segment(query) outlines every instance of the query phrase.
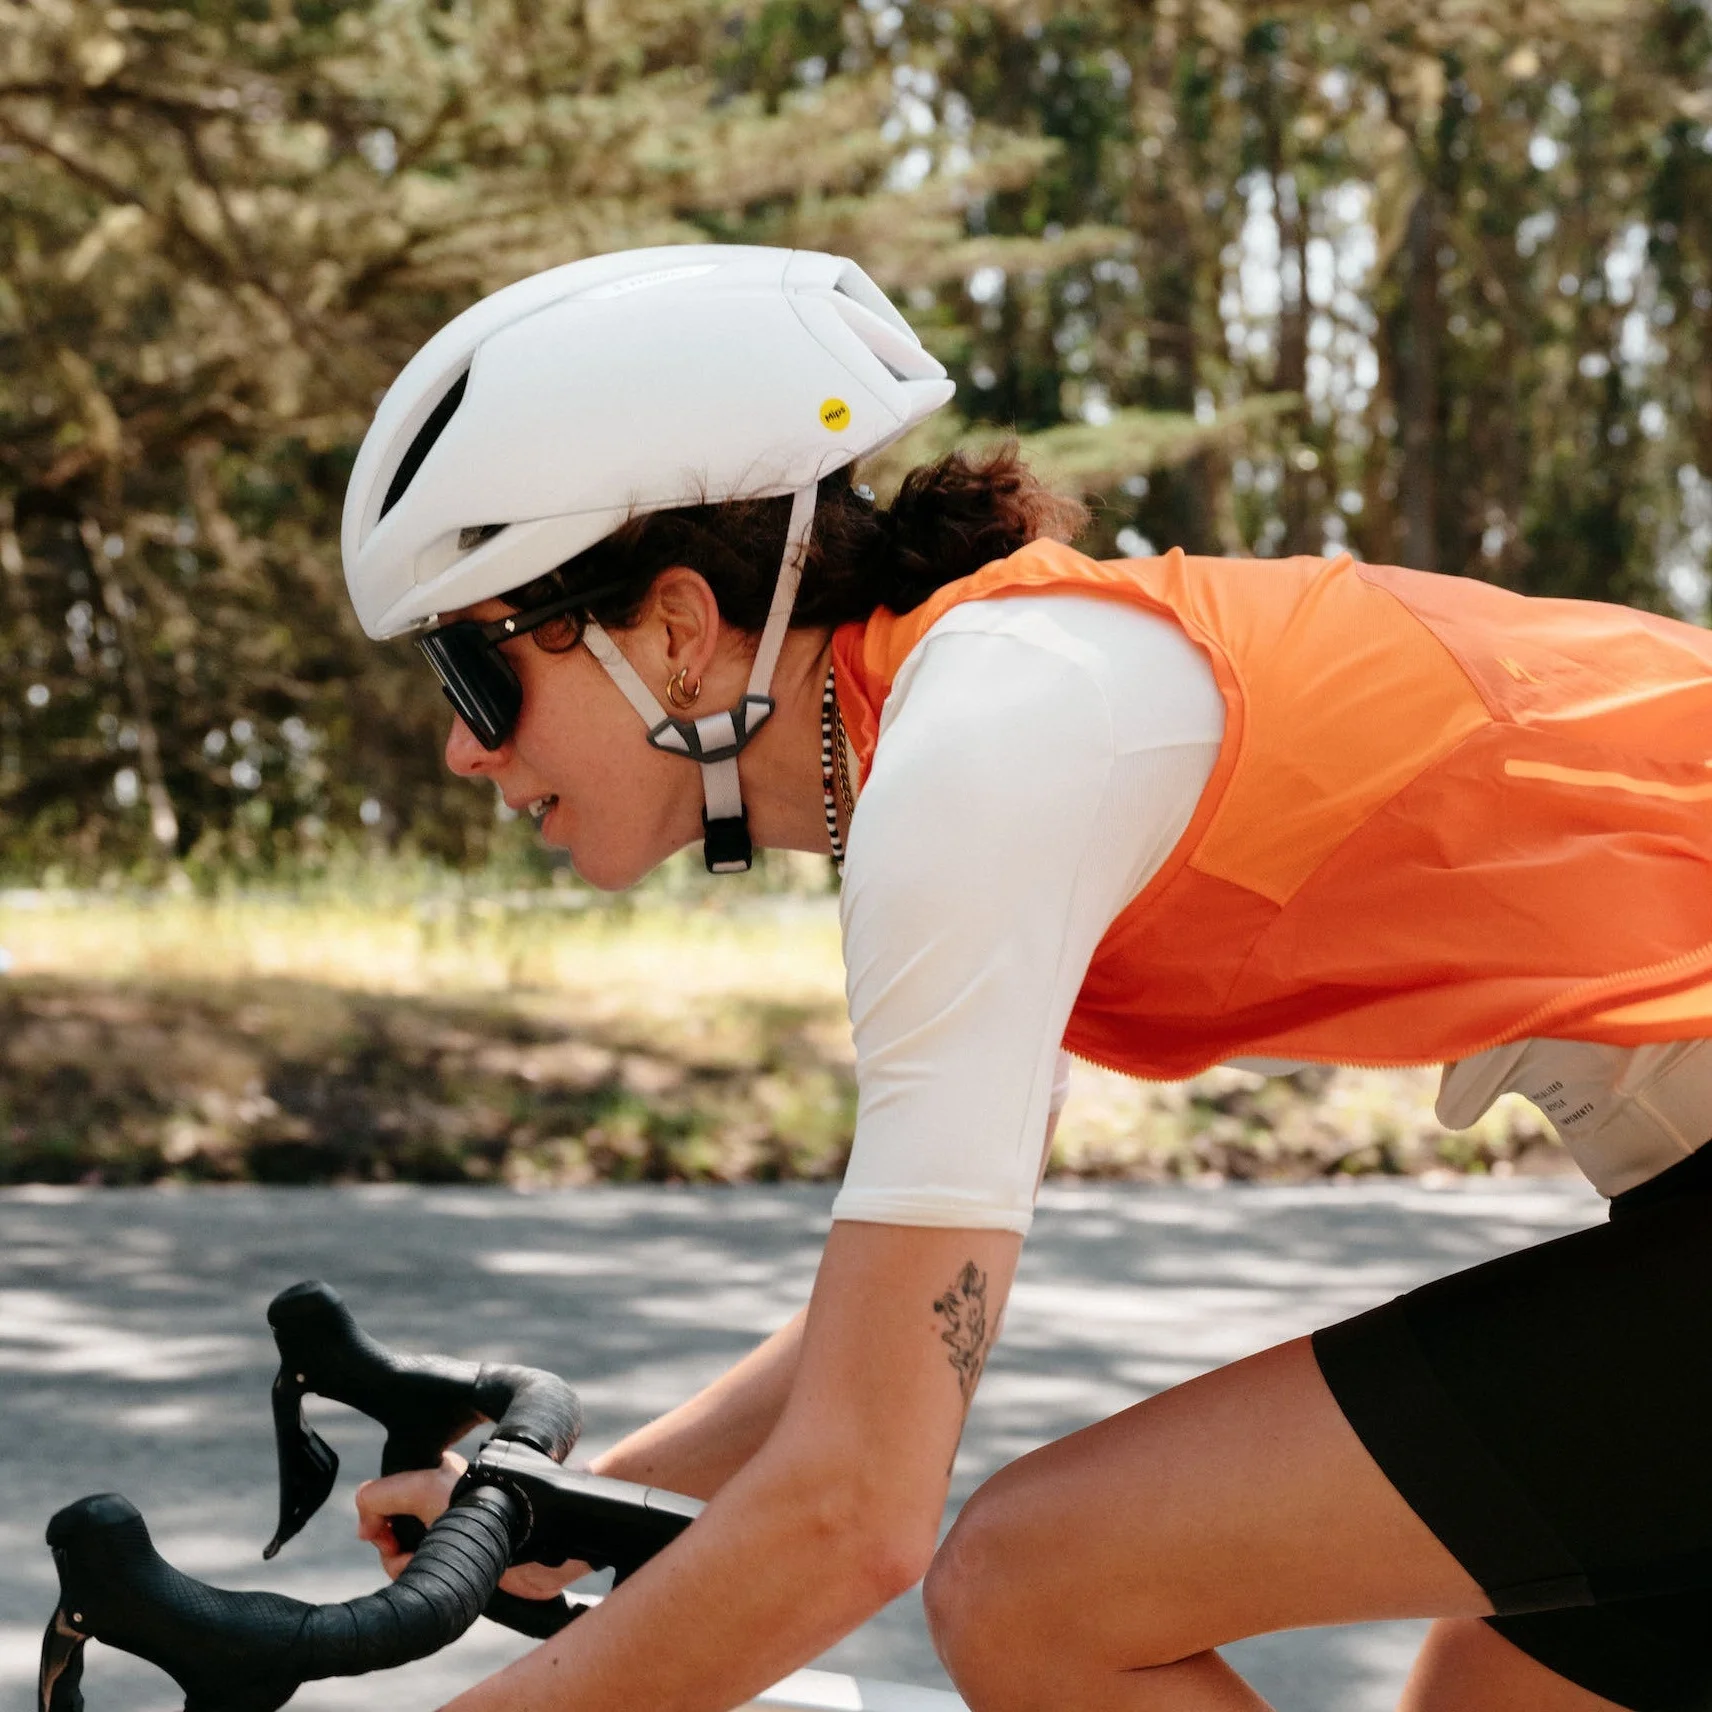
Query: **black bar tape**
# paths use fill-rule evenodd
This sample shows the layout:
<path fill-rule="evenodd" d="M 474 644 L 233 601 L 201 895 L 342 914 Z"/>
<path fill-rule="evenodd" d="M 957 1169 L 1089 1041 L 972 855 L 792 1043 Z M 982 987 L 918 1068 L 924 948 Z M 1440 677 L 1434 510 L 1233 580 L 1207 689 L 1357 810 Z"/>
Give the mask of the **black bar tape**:
<path fill-rule="evenodd" d="M 187 1712 L 275 1712 L 304 1681 L 389 1668 L 436 1652 L 471 1627 L 495 1589 L 523 1529 L 522 1509 L 509 1493 L 483 1485 L 463 1494 L 434 1525 L 397 1583 L 356 1600 L 318 1607 L 277 1594 L 232 1592 L 208 1586 L 176 1571 L 155 1550 L 142 1516 L 124 1498 L 110 1494 L 85 1499 L 56 1514 L 47 1531 L 61 1580 L 61 1609 L 80 1632 L 143 1658 L 169 1673 L 185 1692 Z"/>
<path fill-rule="evenodd" d="M 583 1422 L 580 1401 L 564 1382 L 551 1373 L 522 1366 L 490 1363 L 479 1370 L 474 1396 L 482 1415 L 496 1423 L 495 1437 L 525 1443 L 562 1463 L 581 1436 Z"/>
<path fill-rule="evenodd" d="M 510 1560 L 518 1508 L 509 1495 L 484 1487 L 472 1492 L 438 1519 L 395 1584 L 345 1604 L 308 1607 L 301 1633 L 302 1652 L 293 1661 L 301 1680 L 366 1673 L 430 1655 L 462 1634 L 476 1621 Z"/>

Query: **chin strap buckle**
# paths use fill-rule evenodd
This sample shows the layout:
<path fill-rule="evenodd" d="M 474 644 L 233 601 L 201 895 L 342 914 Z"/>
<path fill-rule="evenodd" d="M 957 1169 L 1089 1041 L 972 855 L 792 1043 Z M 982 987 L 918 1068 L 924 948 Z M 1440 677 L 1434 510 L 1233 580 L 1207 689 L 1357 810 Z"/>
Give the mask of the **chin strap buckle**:
<path fill-rule="evenodd" d="M 716 874 L 749 872 L 753 861 L 753 848 L 747 824 L 746 812 L 740 808 L 736 815 L 712 818 L 703 810 L 704 842 L 704 858 L 708 872 Z"/>

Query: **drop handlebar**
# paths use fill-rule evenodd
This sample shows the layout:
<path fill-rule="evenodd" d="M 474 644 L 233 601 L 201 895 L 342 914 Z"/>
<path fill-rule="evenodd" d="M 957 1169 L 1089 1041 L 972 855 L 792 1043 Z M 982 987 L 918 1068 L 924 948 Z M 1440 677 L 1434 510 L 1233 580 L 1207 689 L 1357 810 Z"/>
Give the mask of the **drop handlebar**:
<path fill-rule="evenodd" d="M 458 1484 L 446 1511 L 425 1531 L 397 1582 L 350 1602 L 316 1605 L 275 1594 L 222 1591 L 180 1573 L 158 1553 L 139 1510 L 116 1493 L 86 1497 L 55 1514 L 47 1531 L 60 1581 L 60 1602 L 43 1640 L 38 1712 L 82 1712 L 83 1646 L 94 1637 L 165 1669 L 184 1691 L 186 1712 L 275 1712 L 305 1681 L 384 1669 L 428 1655 L 461 1635 L 483 1612 L 537 1637 L 553 1633 L 587 1608 L 562 1598 L 532 1602 L 497 1593 L 497 1582 L 511 1563 L 583 1561 L 624 1578 L 683 1531 L 703 1507 L 696 1500 L 562 1467 L 581 1427 L 580 1406 L 564 1382 L 538 1370 L 395 1355 L 362 1333 L 337 1295 L 322 1284 L 302 1284 L 278 1296 L 268 1310 L 283 1361 L 272 1395 L 280 1459 L 281 1516 L 267 1558 L 299 1530 L 331 1491 L 338 1458 L 302 1418 L 303 1396 L 324 1395 L 363 1410 L 387 1428 L 383 1472 L 438 1464 L 442 1450 L 482 1419 L 497 1426 Z"/>
<path fill-rule="evenodd" d="M 332 1489 L 339 1466 L 336 1453 L 309 1426 L 302 1411 L 305 1395 L 317 1395 L 356 1408 L 386 1429 L 380 1468 L 383 1475 L 437 1467 L 444 1451 L 484 1419 L 496 1424 L 495 1438 L 529 1445 L 558 1462 L 571 1452 L 582 1430 L 581 1407 L 571 1388 L 550 1372 L 519 1366 L 478 1364 L 444 1357 L 399 1355 L 363 1333 L 339 1295 L 324 1283 L 309 1281 L 289 1287 L 274 1298 L 267 1309 L 281 1363 L 271 1391 L 280 1489 L 278 1524 L 262 1556 L 271 1560 L 321 1506 Z M 486 1609 L 491 1619 L 537 1638 L 555 1633 L 572 1612 L 560 1596 L 535 1602 L 497 1591 Z M 422 1524 L 412 1516 L 389 1518 L 400 1548 L 413 1552 L 423 1540 Z"/>

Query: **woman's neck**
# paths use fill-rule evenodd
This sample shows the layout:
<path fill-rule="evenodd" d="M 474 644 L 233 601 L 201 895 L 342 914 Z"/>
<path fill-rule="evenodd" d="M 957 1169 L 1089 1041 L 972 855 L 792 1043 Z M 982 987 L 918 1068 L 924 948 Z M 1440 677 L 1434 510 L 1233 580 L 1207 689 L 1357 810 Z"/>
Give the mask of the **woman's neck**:
<path fill-rule="evenodd" d="M 757 847 L 828 853 L 822 769 L 822 696 L 831 661 L 831 633 L 827 629 L 807 628 L 788 631 L 773 678 L 774 710 L 738 761 L 751 836 Z"/>

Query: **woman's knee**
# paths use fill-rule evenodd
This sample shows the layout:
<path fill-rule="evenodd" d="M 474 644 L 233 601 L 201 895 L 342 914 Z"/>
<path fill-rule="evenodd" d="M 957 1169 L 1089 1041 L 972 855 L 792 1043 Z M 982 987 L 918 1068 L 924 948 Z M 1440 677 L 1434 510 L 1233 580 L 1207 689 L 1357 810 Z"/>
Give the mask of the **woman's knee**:
<path fill-rule="evenodd" d="M 969 1638 L 978 1636 L 981 1657 L 990 1664 L 997 1651 L 1018 1659 L 1038 1650 L 1108 1650 L 1114 1627 L 1128 1635 L 1146 1631 L 1148 1598 L 1127 1598 L 1121 1617 L 1106 1608 L 1097 1589 L 1089 1585 L 1085 1554 L 1076 1547 L 1076 1508 L 1055 1476 L 1059 1465 L 1050 1446 L 1000 1470 L 970 1497 L 932 1563 L 922 1589 L 930 1630 L 948 1669 Z M 1145 1482 L 1130 1480 L 1125 1499 L 1138 1526 L 1125 1543 L 1123 1577 L 1133 1593 L 1150 1580 L 1143 1566 L 1170 1547 L 1143 1518 L 1148 1509 L 1137 1491 Z M 1181 1654 L 1169 1651 L 1158 1658 L 1136 1658 L 1134 1664 L 1165 1662 Z"/>
<path fill-rule="evenodd" d="M 1028 1712 L 1097 1697 L 1104 1704 L 1112 1678 L 1121 1675 L 1128 1681 L 1125 1702 L 1141 1709 L 1182 1704 L 1186 1673 L 1198 1681 L 1207 1668 L 1229 1675 L 1214 1657 L 1188 1658 L 1166 1631 L 1151 1636 L 1144 1613 L 1127 1604 L 1122 1614 L 1103 1608 L 1100 1592 L 1057 1559 L 1072 1548 L 1059 1528 L 1045 1529 L 1043 1513 L 1052 1509 L 1047 1492 L 1013 1469 L 1005 1471 L 971 1497 L 933 1561 L 922 1588 L 929 1629 L 942 1662 L 969 1704 L 991 1712 Z"/>
<path fill-rule="evenodd" d="M 979 1632 L 984 1653 L 991 1654 L 996 1635 L 1016 1633 L 1005 1617 L 1023 1579 L 1022 1560 L 1026 1549 L 1003 1492 L 996 1481 L 990 1481 L 971 1496 L 933 1560 L 923 1584 L 923 1599 L 931 1635 L 948 1668 L 965 1649 L 969 1638 Z"/>

